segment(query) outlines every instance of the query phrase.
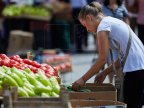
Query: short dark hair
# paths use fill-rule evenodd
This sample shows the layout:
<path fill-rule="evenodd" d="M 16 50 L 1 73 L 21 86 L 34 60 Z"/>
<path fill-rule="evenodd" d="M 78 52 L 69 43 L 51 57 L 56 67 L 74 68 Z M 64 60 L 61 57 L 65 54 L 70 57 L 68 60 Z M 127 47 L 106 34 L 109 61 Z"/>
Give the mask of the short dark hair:
<path fill-rule="evenodd" d="M 110 2 L 110 0 L 103 0 L 103 4 L 106 6 L 108 6 Z M 123 0 L 116 0 L 116 3 L 119 5 L 117 6 L 121 6 L 123 2 Z"/>

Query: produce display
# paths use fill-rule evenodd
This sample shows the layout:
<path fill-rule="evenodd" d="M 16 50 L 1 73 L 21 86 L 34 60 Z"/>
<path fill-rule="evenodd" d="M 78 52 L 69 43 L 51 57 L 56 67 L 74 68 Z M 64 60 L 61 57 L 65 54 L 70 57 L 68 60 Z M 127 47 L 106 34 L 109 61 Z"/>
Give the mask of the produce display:
<path fill-rule="evenodd" d="M 35 61 L 34 61 L 27 59 L 23 59 L 19 57 L 21 56 L 17 55 L 16 55 L 9 57 L 4 54 L 0 54 L 0 66 L 4 66 L 2 65 L 9 67 L 15 67 L 19 69 L 24 70 L 25 68 L 29 68 L 32 72 L 37 73 L 38 69 L 39 69 L 43 70 L 45 74 L 47 77 L 54 76 L 58 76 L 57 70 L 51 66 L 46 64 L 41 64 Z"/>
<path fill-rule="evenodd" d="M 47 56 L 44 55 L 43 59 L 43 63 L 47 63 L 46 64 L 54 66 L 55 68 L 56 69 L 60 72 L 68 72 L 72 71 L 72 64 L 70 55 L 66 54 L 61 55 L 55 54 L 53 55 L 45 55 Z"/>
<path fill-rule="evenodd" d="M 12 5 L 7 5 L 2 12 L 3 15 L 6 16 L 16 16 L 27 15 L 38 16 L 49 17 L 50 15 L 50 11 L 49 11 L 43 7 L 39 6 L 30 6 L 24 5 L 26 6 L 19 6 L 14 4 Z"/>
<path fill-rule="evenodd" d="M 58 75 L 56 70 L 52 67 L 48 65 L 44 64 L 40 64 L 35 61 L 20 58 L 18 55 L 13 55 L 15 56 L 8 57 L 4 54 L 0 54 L 0 88 L 2 89 L 4 85 L 8 85 L 9 89 L 13 86 L 17 87 L 18 89 L 18 96 L 23 97 L 41 96 L 46 97 L 59 97 L 60 87 L 57 80 Z"/>
<path fill-rule="evenodd" d="M 66 54 L 60 55 L 57 54 L 53 55 L 48 55 L 45 57 L 44 55 L 43 59 L 44 57 L 43 62 L 48 64 L 51 65 L 56 65 L 63 62 L 70 62 L 71 60 L 70 55 Z"/>

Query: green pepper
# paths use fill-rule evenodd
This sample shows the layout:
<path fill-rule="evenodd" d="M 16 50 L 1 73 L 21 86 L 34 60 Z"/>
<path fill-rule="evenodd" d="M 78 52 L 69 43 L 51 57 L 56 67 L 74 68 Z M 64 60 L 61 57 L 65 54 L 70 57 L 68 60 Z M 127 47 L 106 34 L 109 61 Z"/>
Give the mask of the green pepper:
<path fill-rule="evenodd" d="M 24 74 L 25 74 L 28 80 L 32 85 L 36 86 L 38 81 L 37 81 L 35 77 L 31 76 L 30 74 L 25 72 Z"/>
<path fill-rule="evenodd" d="M 51 94 L 52 97 L 59 97 L 59 95 L 57 93 L 53 92 Z"/>
<path fill-rule="evenodd" d="M 41 97 L 50 97 L 50 94 L 48 93 L 43 93 L 45 92 L 41 93 Z"/>
<path fill-rule="evenodd" d="M 22 73 L 24 72 L 14 67 L 11 68 L 12 73 L 16 73 L 20 78 L 24 78 L 26 76 Z"/>
<path fill-rule="evenodd" d="M 18 87 L 19 86 L 17 82 L 10 76 L 6 74 L 4 75 L 3 84 L 7 84 L 11 86 L 15 86 Z"/>
<path fill-rule="evenodd" d="M 47 93 L 51 93 L 52 89 L 50 86 L 43 86 L 39 85 L 35 87 L 37 88 L 36 89 L 37 93 L 43 93 L 41 92 Z"/>
<path fill-rule="evenodd" d="M 2 67 L 0 67 L 0 71 L 5 73 L 7 71 Z"/>
<path fill-rule="evenodd" d="M 33 90 L 30 89 L 25 86 L 22 88 L 27 92 L 29 96 L 36 96 L 36 95 Z"/>
<path fill-rule="evenodd" d="M 29 97 L 28 92 L 27 94 L 27 90 L 26 92 L 22 87 L 18 87 L 18 96 L 23 97 Z"/>
<path fill-rule="evenodd" d="M 60 85 L 58 83 L 57 79 L 54 77 L 50 77 L 49 79 L 52 85 L 53 91 L 57 93 L 58 95 L 60 92 Z"/>
<path fill-rule="evenodd" d="M 10 70 L 10 68 L 6 66 L 2 66 L 2 67 L 5 71 L 6 72 Z"/>
<path fill-rule="evenodd" d="M 49 79 L 47 78 L 43 78 L 39 76 L 39 78 L 37 78 L 43 85 L 52 87 L 52 85 Z"/>
<path fill-rule="evenodd" d="M 33 91 L 34 93 L 34 86 L 28 82 L 24 82 L 24 86 Z"/>
<path fill-rule="evenodd" d="M 23 87 L 24 83 L 22 79 L 15 73 L 11 73 L 10 76 L 17 82 L 20 87 Z"/>

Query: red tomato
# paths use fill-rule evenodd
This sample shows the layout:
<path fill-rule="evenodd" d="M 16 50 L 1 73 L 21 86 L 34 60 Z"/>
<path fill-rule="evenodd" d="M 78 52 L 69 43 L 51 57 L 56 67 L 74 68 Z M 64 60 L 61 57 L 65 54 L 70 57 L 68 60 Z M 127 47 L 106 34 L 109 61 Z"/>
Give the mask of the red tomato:
<path fill-rule="evenodd" d="M 32 67 L 29 69 L 35 73 L 37 73 L 37 68 L 36 67 Z"/>
<path fill-rule="evenodd" d="M 23 59 L 23 61 L 24 63 L 32 65 L 32 62 L 34 61 L 27 59 Z"/>
<path fill-rule="evenodd" d="M 13 64 L 18 64 L 20 63 L 14 60 L 10 60 L 10 63 Z"/>
<path fill-rule="evenodd" d="M 10 60 L 6 59 L 5 60 L 1 60 L 1 65 L 8 66 L 9 68 Z"/>
<path fill-rule="evenodd" d="M 66 67 L 66 65 L 64 64 L 62 64 L 60 65 L 62 69 L 65 69 Z"/>
<path fill-rule="evenodd" d="M 13 55 L 15 56 L 11 56 L 10 59 L 14 60 L 20 63 L 23 61 L 20 57 L 19 55 Z"/>
<path fill-rule="evenodd" d="M 49 69 L 53 68 L 53 67 L 49 65 L 45 65 L 46 68 Z"/>
<path fill-rule="evenodd" d="M 42 64 L 40 65 L 44 67 L 48 65 L 46 63 L 42 63 Z"/>
<path fill-rule="evenodd" d="M 20 65 L 19 62 L 18 62 L 14 60 L 12 60 L 10 59 L 9 67 L 18 67 Z"/>
<path fill-rule="evenodd" d="M 0 54 L 0 58 L 3 59 L 7 59 L 8 57 L 4 54 Z"/>
<path fill-rule="evenodd" d="M 62 69 L 60 65 L 56 66 L 57 70 L 60 71 Z"/>
<path fill-rule="evenodd" d="M 23 62 L 23 59 L 19 58 L 18 58 L 15 60 L 19 62 L 19 63 Z"/>
<path fill-rule="evenodd" d="M 45 70 L 43 71 L 47 70 L 47 68 L 43 66 L 41 66 L 40 69 Z"/>
<path fill-rule="evenodd" d="M 12 59 L 20 58 L 20 56 L 18 55 L 14 55 L 9 58 Z"/>
<path fill-rule="evenodd" d="M 41 64 L 37 63 L 39 62 L 33 61 L 32 64 L 34 67 L 40 68 L 41 66 Z"/>
<path fill-rule="evenodd" d="M 65 63 L 66 67 L 71 67 L 71 63 L 67 62 Z"/>
<path fill-rule="evenodd" d="M 56 66 L 52 67 L 57 71 L 58 71 L 58 67 Z"/>

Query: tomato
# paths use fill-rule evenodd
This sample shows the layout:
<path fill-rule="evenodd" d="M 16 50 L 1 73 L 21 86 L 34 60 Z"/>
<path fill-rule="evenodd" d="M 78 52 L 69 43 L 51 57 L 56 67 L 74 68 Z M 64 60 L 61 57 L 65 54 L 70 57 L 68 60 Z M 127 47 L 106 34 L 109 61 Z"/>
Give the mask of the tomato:
<path fill-rule="evenodd" d="M 51 76 L 51 75 L 47 73 L 45 74 L 49 79 Z"/>
<path fill-rule="evenodd" d="M 1 60 L 1 65 L 8 66 L 9 66 L 10 62 L 10 60 L 8 59 L 4 59 L 6 60 Z"/>
<path fill-rule="evenodd" d="M 4 54 L 0 54 L 0 58 L 3 59 L 8 59 L 8 57 Z"/>
<path fill-rule="evenodd" d="M 71 67 L 71 63 L 67 62 L 65 63 L 66 67 Z"/>
<path fill-rule="evenodd" d="M 60 65 L 62 69 L 65 69 L 66 67 L 66 65 L 64 64 L 62 64 Z"/>
<path fill-rule="evenodd" d="M 39 68 L 43 70 L 43 71 L 47 70 L 47 68 L 43 66 L 42 66 Z"/>
<path fill-rule="evenodd" d="M 22 66 L 18 67 L 18 69 L 24 70 L 26 68 L 24 67 L 20 67 Z"/>
<path fill-rule="evenodd" d="M 23 62 L 23 59 L 19 58 L 16 58 L 15 60 L 20 63 Z"/>
<path fill-rule="evenodd" d="M 18 64 L 20 63 L 14 60 L 10 60 L 10 63 L 13 64 Z"/>
<path fill-rule="evenodd" d="M 27 59 L 23 59 L 23 62 L 27 64 L 32 65 L 32 62 L 34 61 Z"/>
<path fill-rule="evenodd" d="M 63 68 L 59 65 L 55 67 L 57 68 L 56 69 L 59 71 Z"/>
<path fill-rule="evenodd" d="M 11 56 L 10 59 L 13 60 L 14 60 L 20 63 L 23 61 L 20 57 L 19 55 L 13 55 L 15 56 Z"/>
<path fill-rule="evenodd" d="M 38 68 L 34 67 L 29 68 L 32 70 L 30 71 L 34 71 L 32 72 L 37 73 L 37 69 Z"/>
<path fill-rule="evenodd" d="M 53 67 L 49 65 L 45 65 L 45 66 L 47 69 L 51 69 Z"/>
<path fill-rule="evenodd" d="M 58 66 L 55 66 L 53 67 L 55 71 L 58 71 L 59 70 Z"/>
<path fill-rule="evenodd" d="M 15 56 L 11 56 L 10 59 L 14 59 L 19 58 L 21 57 L 18 55 L 13 55 Z"/>
<path fill-rule="evenodd" d="M 32 64 L 34 67 L 40 68 L 41 66 L 41 64 L 37 63 L 39 62 L 33 61 Z"/>

